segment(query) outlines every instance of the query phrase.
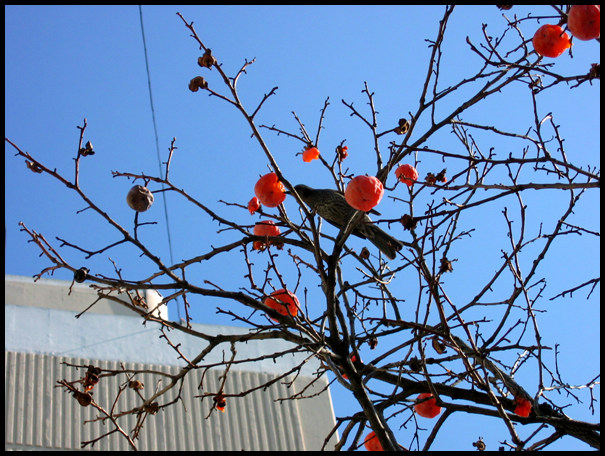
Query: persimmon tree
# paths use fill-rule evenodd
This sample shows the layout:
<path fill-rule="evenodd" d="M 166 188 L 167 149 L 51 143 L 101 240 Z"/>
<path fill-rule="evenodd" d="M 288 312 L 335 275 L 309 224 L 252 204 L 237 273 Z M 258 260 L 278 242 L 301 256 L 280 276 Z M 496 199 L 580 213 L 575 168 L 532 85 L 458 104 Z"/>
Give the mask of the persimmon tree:
<path fill-rule="evenodd" d="M 127 413 L 153 413 L 176 404 L 173 394 L 184 375 L 197 375 L 205 354 L 254 339 L 283 339 L 294 343 L 298 351 L 321 360 L 318 376 L 329 375 L 357 401 L 358 413 L 337 419 L 336 427 L 326 433 L 326 441 L 338 432 L 337 449 L 428 449 L 444 425 L 467 413 L 504 423 L 501 444 L 512 449 L 544 449 L 560 438 L 573 438 L 600 449 L 600 424 L 576 420 L 564 412 L 569 401 L 583 402 L 594 412 L 600 373 L 587 369 L 585 383 L 571 385 L 558 369 L 556 342 L 542 338 L 539 321 L 549 302 L 567 299 L 573 293 L 590 296 L 600 284 L 599 276 L 589 277 L 570 289 L 557 289 L 541 276 L 541 267 L 574 236 L 599 237 L 598 233 L 574 223 L 573 215 L 587 193 L 600 191 L 599 165 L 570 158 L 566 151 L 565 129 L 549 111 L 549 92 L 553 87 L 591 85 L 600 76 L 598 63 L 575 74 L 558 74 L 555 61 L 536 52 L 531 41 L 541 19 L 564 29 L 569 7 L 555 8 L 549 17 L 504 18 L 501 34 L 493 37 L 483 24 L 483 42 L 466 41 L 468 53 L 483 62 L 478 72 L 446 85 L 448 68 L 442 65 L 448 25 L 455 8 L 448 5 L 428 45 L 431 51 L 415 109 L 383 124 L 378 120 L 379 98 L 366 82 L 360 94 L 367 107 L 360 109 L 351 101 L 341 101 L 367 132 L 374 146 L 366 170 L 349 170 L 346 156 L 357 152 L 353 143 L 321 143 L 324 119 L 329 115 L 330 99 L 318 107 L 317 130 L 311 132 L 295 114 L 296 129 L 257 123 L 257 115 L 278 90 L 273 87 L 252 106 L 244 105 L 237 85 L 255 61 L 246 60 L 234 76 L 226 73 L 221 62 L 234 56 L 216 56 L 188 19 L 178 15 L 200 53 L 191 52 L 201 68 L 199 75 L 191 75 L 191 96 L 210 95 L 203 103 L 226 103 L 241 114 L 260 149 L 257 186 L 237 201 L 216 203 L 198 199 L 169 174 L 181 157 L 173 140 L 161 176 L 116 170 L 113 178 L 133 181 L 128 200 L 134 219 L 132 226 L 122 226 L 80 186 L 80 169 L 95 159 L 85 120 L 79 127 L 79 145 L 75 155 L 75 173 L 59 171 L 6 138 L 32 172 L 49 175 L 76 195 L 114 229 L 119 240 L 110 239 L 101 245 L 78 245 L 59 236 L 56 243 L 22 223 L 22 229 L 50 263 L 37 277 L 62 269 L 73 272 L 75 281 L 88 283 L 104 299 L 118 301 L 165 328 L 199 337 L 204 347 L 162 390 L 142 396 L 139 405 Z M 322 211 L 302 197 L 297 176 L 286 174 L 266 141 L 267 135 L 284 135 L 300 153 L 279 160 L 296 160 L 303 166 L 318 159 L 334 190 L 343 193 L 353 178 L 367 175 L 380 184 L 380 197 L 367 207 L 371 220 L 358 210 L 333 231 L 319 215 Z M 148 210 L 160 192 L 171 192 L 184 199 L 222 229 L 224 244 L 199 246 L 190 257 L 169 265 L 148 246 L 152 219 Z M 192 328 L 189 310 L 191 298 L 200 295 L 221 299 L 220 311 L 251 330 L 244 336 L 202 334 Z M 148 277 L 122 277 L 118 259 L 112 277 L 81 266 L 80 259 L 106 254 L 127 243 L 156 268 Z M 117 428 L 134 447 L 139 430 L 121 429 L 119 417 L 105 404 L 97 404 L 88 393 L 104 375 L 126 375 L 90 367 L 83 376 L 56 380 L 84 406 L 93 406 L 104 412 L 101 418 Z M 476 114 L 494 95 L 521 90 L 532 104 L 531 123 L 514 130 L 501 126 L 503 119 Z M 451 280 L 476 230 L 493 230 L 500 255 L 473 266 L 483 272 L 473 284 Z M 192 265 L 225 257 L 246 265 L 245 277 L 226 277 L 224 283 L 194 282 L 186 273 Z M 393 260 L 371 245 L 354 239 L 357 227 L 371 222 L 402 241 Z M 155 288 L 165 296 L 163 303 L 180 300 L 186 316 L 184 325 L 152 315 L 139 292 Z M 558 212 L 546 221 L 524 201 L 528 192 L 559 201 Z M 227 394 L 221 390 L 200 394 L 220 411 L 249 391 Z M 494 208 L 501 214 L 488 224 L 472 226 L 470 214 Z M 233 220 L 220 214 L 225 205 L 241 208 L 241 217 Z M 453 110 L 441 108 L 461 92 L 467 95 Z M 329 199 L 320 201 L 324 210 L 338 210 Z M 446 143 L 437 139 L 442 132 L 451 133 Z M 371 348 L 373 357 L 361 356 L 361 349 Z M 232 358 L 224 360 L 227 381 Z M 166 331 L 167 350 L 175 349 Z M 418 431 L 429 425 L 428 438 Z M 403 426 L 407 440 L 398 437 Z M 481 439 L 472 444 L 483 450 Z M 497 145 L 509 140 L 506 150 Z"/>

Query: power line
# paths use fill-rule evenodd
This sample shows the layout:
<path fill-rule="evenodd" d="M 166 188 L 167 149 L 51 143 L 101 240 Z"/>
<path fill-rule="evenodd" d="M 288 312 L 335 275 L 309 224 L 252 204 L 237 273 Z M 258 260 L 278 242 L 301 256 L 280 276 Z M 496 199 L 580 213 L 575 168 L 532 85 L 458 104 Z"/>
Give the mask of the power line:
<path fill-rule="evenodd" d="M 138 5 L 139 10 L 140 22 L 143 43 L 147 76 L 148 82 L 148 87 L 153 125 L 155 137 L 156 151 L 160 177 L 162 174 L 162 165 L 159 145 L 157 124 L 156 121 L 154 104 L 153 100 L 149 65 L 146 41 L 143 22 L 142 6 Z M 168 213 L 166 196 L 166 192 L 162 192 L 164 207 L 164 211 L 168 241 L 171 264 L 174 264 L 173 254 L 170 230 Z M 177 313 L 178 319 L 180 322 L 180 312 L 178 304 L 177 307 Z M 162 189 L 164 189 L 164 185 L 162 183 Z"/>

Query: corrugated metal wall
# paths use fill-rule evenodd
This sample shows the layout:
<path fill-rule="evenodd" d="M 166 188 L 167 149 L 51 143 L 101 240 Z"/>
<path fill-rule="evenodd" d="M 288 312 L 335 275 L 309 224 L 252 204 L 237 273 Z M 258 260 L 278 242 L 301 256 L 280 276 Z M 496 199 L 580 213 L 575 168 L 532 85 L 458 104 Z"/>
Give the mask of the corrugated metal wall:
<path fill-rule="evenodd" d="M 288 397 L 308 383 L 309 378 L 298 378 L 290 388 L 280 380 L 266 390 L 256 391 L 243 398 L 229 398 L 225 413 L 214 411 L 209 419 L 205 419 L 213 403 L 211 399 L 193 398 L 201 393 L 198 387 L 201 370 L 187 376 L 182 392 L 183 400 L 147 418 L 137 444 L 139 450 L 204 450 L 208 451 L 271 450 L 319 450 L 327 429 L 319 436 L 306 429 L 303 420 L 310 420 L 310 429 L 318 425 L 312 416 L 314 408 L 331 409 L 331 400 L 328 392 L 311 399 L 291 401 L 275 401 Z M 110 423 L 95 422 L 83 424 L 85 420 L 94 419 L 99 412 L 92 407 L 83 407 L 61 387 L 55 387 L 57 380 L 64 379 L 71 381 L 83 377 L 86 371 L 64 366 L 61 362 L 86 365 L 91 364 L 106 369 L 120 370 L 121 366 L 116 362 L 5 351 L 5 449 L 80 450 L 82 441 L 91 440 L 113 429 Z M 270 379 L 273 375 L 233 370 L 229 374 L 225 389 L 225 393 L 237 393 L 259 385 Z M 127 379 L 124 375 L 102 378 L 93 390 L 95 401 L 109 410 L 120 385 Z M 127 450 L 132 449 L 122 435 L 115 433 L 94 444 L 94 450 Z M 127 389 L 119 399 L 116 410 L 123 411 L 141 404 L 133 390 Z M 205 391 L 216 393 L 223 370 L 210 370 L 204 378 Z M 165 366 L 124 363 L 126 369 L 151 369 L 174 374 L 179 368 Z M 144 396 L 148 398 L 156 386 L 158 377 L 151 374 L 136 377 L 145 384 Z M 133 426 L 137 417 L 130 415 L 120 419 L 121 427 L 128 432 Z M 177 394 L 176 389 L 168 394 L 171 398 Z M 165 397 L 160 403 L 168 402 Z"/>

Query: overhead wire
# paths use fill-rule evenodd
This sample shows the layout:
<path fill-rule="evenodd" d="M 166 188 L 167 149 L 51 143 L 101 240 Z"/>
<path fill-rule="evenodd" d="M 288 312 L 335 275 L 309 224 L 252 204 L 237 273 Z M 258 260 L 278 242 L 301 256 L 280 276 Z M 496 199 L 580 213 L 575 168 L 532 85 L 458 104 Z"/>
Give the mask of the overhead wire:
<path fill-rule="evenodd" d="M 155 137 L 156 151 L 160 176 L 162 175 L 162 166 L 159 143 L 157 126 L 154 103 L 152 93 L 152 89 L 147 48 L 143 19 L 142 6 L 138 4 L 142 38 L 144 51 L 146 69 L 148 84 L 148 88 L 151 110 L 154 133 Z M 166 196 L 166 192 L 162 192 L 164 211 L 170 259 L 172 264 L 174 264 L 172 243 Z M 178 320 L 181 320 L 179 307 L 177 304 L 177 312 Z M 162 183 L 162 189 L 164 189 L 164 185 Z"/>

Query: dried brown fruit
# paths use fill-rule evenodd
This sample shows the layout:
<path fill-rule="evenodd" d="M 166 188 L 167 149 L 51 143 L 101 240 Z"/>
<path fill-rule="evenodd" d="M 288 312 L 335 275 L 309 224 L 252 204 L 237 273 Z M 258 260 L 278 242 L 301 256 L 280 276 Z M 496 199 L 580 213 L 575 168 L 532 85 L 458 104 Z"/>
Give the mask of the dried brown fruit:
<path fill-rule="evenodd" d="M 224 413 L 226 405 L 226 400 L 225 396 L 221 393 L 218 393 L 213 399 L 215 408 L 220 411 Z"/>
<path fill-rule="evenodd" d="M 374 350 L 377 347 L 378 343 L 378 339 L 375 337 L 373 337 L 368 340 L 368 344 L 370 348 L 370 349 Z"/>
<path fill-rule="evenodd" d="M 447 181 L 446 173 L 447 169 L 443 169 L 443 170 L 439 172 L 436 176 L 436 180 L 440 182 L 446 183 Z"/>
<path fill-rule="evenodd" d="M 421 362 L 420 361 L 417 357 L 414 357 L 409 360 L 408 365 L 411 371 L 412 370 L 414 372 L 419 372 L 422 366 Z"/>
<path fill-rule="evenodd" d="M 592 65 L 591 63 L 591 68 L 588 75 L 591 79 L 595 78 L 599 78 L 600 80 L 600 64 L 594 63 Z"/>
<path fill-rule="evenodd" d="M 216 64 L 216 59 L 212 56 L 211 51 L 208 47 L 203 56 L 199 57 L 198 60 L 198 65 L 202 67 L 210 68 L 214 65 Z"/>
<path fill-rule="evenodd" d="M 140 296 L 136 296 L 132 299 L 132 303 L 134 306 L 141 307 L 147 309 L 149 308 L 144 298 Z"/>
<path fill-rule="evenodd" d="M 144 405 L 143 408 L 144 411 L 148 413 L 153 415 L 157 413 L 159 410 L 159 406 L 158 402 L 154 402 L 154 403 Z"/>
<path fill-rule="evenodd" d="M 93 155 L 96 153 L 94 152 L 92 144 L 89 140 L 84 147 L 79 150 L 80 155 L 84 156 Z"/>
<path fill-rule="evenodd" d="M 152 193 L 145 187 L 140 185 L 136 185 L 131 188 L 128 194 L 126 199 L 129 206 L 134 210 L 138 212 L 144 212 L 150 208 L 154 201 L 154 197 Z"/>
<path fill-rule="evenodd" d="M 144 384 L 139 380 L 133 380 L 129 381 L 129 387 L 134 390 L 141 390 L 144 388 Z"/>
<path fill-rule="evenodd" d="M 99 380 L 99 376 L 102 371 L 100 368 L 97 368 L 92 365 L 89 365 L 88 370 L 85 376 L 83 383 L 85 388 L 84 387 L 85 392 L 92 390 Z"/>
<path fill-rule="evenodd" d="M 446 345 L 442 342 L 440 341 L 439 337 L 435 336 L 432 339 L 432 345 L 436 352 L 440 354 L 443 354 L 446 350 Z"/>
<path fill-rule="evenodd" d="M 73 392 L 74 398 L 78 401 L 81 406 L 85 407 L 91 404 L 92 400 L 92 396 L 88 393 L 84 393 L 77 390 Z"/>
<path fill-rule="evenodd" d="M 348 157 L 348 146 L 339 146 L 341 145 L 337 146 L 336 151 L 338 158 L 339 162 L 341 162 Z"/>
<path fill-rule="evenodd" d="M 396 134 L 401 135 L 405 134 L 409 130 L 409 126 L 410 126 L 409 122 L 407 119 L 401 118 L 403 119 L 399 119 L 399 123 L 398 127 L 395 128 L 394 131 Z"/>
<path fill-rule="evenodd" d="M 26 160 L 26 164 L 28 168 L 29 169 L 34 172 L 37 173 L 42 173 L 43 171 L 43 170 L 40 166 L 35 163 L 28 160 Z"/>
<path fill-rule="evenodd" d="M 405 229 L 409 230 L 414 229 L 416 228 L 417 224 L 417 220 L 413 219 L 415 218 L 409 215 L 410 214 L 406 214 L 401 217 L 400 221 Z"/>
<path fill-rule="evenodd" d="M 83 283 L 86 279 L 88 275 L 90 269 L 83 267 L 74 272 L 74 280 L 78 283 Z"/>
<path fill-rule="evenodd" d="M 453 270 L 452 262 L 450 261 L 445 257 L 443 257 L 440 261 L 440 266 L 439 273 L 452 272 Z"/>
<path fill-rule="evenodd" d="M 207 81 L 202 77 L 201 76 L 197 76 L 190 81 L 189 85 L 189 89 L 193 92 L 197 92 L 200 88 L 205 90 L 208 86 L 208 85 Z"/>
<path fill-rule="evenodd" d="M 486 449 L 486 445 L 482 439 L 483 438 L 479 437 L 478 441 L 473 443 L 472 445 L 477 448 L 478 451 L 483 451 Z"/>

